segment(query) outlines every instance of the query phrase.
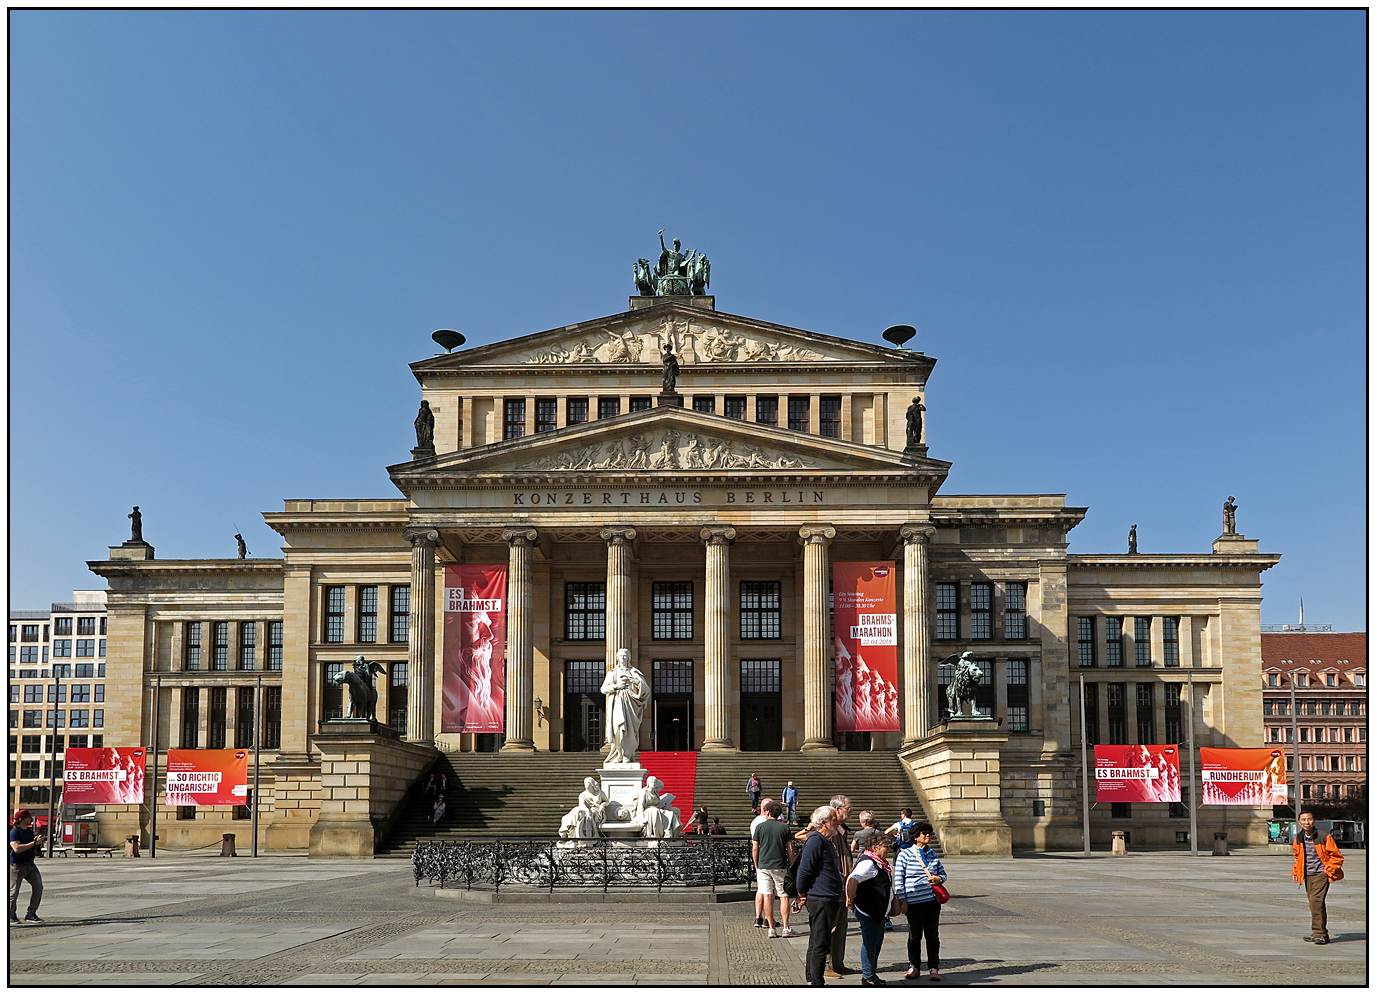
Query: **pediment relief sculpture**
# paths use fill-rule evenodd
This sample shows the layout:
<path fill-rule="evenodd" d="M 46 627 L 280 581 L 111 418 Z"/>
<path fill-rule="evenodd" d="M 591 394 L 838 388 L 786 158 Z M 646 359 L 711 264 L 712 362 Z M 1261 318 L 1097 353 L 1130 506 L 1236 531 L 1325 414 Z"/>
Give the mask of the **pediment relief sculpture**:
<path fill-rule="evenodd" d="M 639 471 L 656 470 L 816 469 L 821 466 L 816 460 L 760 446 L 671 427 L 616 438 L 594 441 L 586 445 L 548 454 L 523 465 L 526 470 L 594 471 L 613 470 Z"/>
<path fill-rule="evenodd" d="M 752 362 L 801 362 L 829 359 L 821 352 L 774 337 L 763 337 L 751 332 L 722 325 L 702 323 L 685 317 L 667 316 L 656 324 L 635 326 L 620 330 L 600 329 L 591 331 L 571 341 L 554 344 L 528 353 L 523 362 L 542 364 L 603 363 L 657 363 L 665 346 L 670 346 L 681 363 Z"/>

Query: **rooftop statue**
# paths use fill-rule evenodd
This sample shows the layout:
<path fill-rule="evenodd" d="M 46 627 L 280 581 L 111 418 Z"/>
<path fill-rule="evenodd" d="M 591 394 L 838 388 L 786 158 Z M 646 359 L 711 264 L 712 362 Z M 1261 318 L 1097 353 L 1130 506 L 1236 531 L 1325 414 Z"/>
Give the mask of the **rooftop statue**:
<path fill-rule="evenodd" d="M 679 239 L 672 240 L 672 248 L 665 246 L 662 230 L 660 234 L 661 252 L 653 270 L 649 259 L 639 258 L 633 269 L 634 280 L 638 296 L 676 296 L 703 295 L 710 285 L 710 262 L 707 256 L 695 250 L 684 253 Z"/>

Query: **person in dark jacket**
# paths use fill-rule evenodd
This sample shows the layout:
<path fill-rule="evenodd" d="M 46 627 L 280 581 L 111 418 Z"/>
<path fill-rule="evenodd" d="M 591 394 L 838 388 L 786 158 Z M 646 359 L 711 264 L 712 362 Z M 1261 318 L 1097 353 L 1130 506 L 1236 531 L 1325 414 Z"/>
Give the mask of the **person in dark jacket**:
<path fill-rule="evenodd" d="M 835 832 L 836 812 L 829 806 L 822 806 L 813 812 L 810 825 L 813 829 L 805 841 L 796 877 L 798 895 L 809 915 L 809 938 L 805 962 L 806 978 L 809 985 L 825 985 L 824 974 L 834 926 L 842 914 L 844 888 L 836 852 L 829 837 Z"/>

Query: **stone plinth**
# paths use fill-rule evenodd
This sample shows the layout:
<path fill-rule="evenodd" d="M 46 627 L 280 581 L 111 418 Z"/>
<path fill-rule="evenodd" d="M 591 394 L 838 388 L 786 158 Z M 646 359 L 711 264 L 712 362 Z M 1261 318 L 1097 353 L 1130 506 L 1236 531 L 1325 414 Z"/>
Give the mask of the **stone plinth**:
<path fill-rule="evenodd" d="M 118 560 L 155 560 L 154 547 L 146 542 L 138 541 L 127 541 L 122 545 L 109 547 L 109 559 L 113 561 Z"/>
<path fill-rule="evenodd" d="M 944 854 L 976 854 L 1012 856 L 1012 833 L 1001 812 L 1000 752 L 1008 738 L 994 720 L 950 721 L 899 755 L 939 837 Z"/>
<path fill-rule="evenodd" d="M 657 407 L 673 407 L 684 408 L 684 396 L 676 392 L 666 392 L 662 391 L 657 397 Z"/>
<path fill-rule="evenodd" d="M 610 802 L 619 803 L 628 816 L 634 812 L 637 798 L 644 787 L 646 776 L 650 773 L 636 762 L 626 764 L 614 764 L 596 769 L 601 789 Z M 639 825 L 621 821 L 608 820 L 602 825 L 603 832 L 608 836 L 641 836 L 643 831 Z M 636 832 L 622 832 L 634 827 Z"/>
<path fill-rule="evenodd" d="M 308 837 L 310 855 L 371 858 L 408 788 L 438 752 L 432 747 L 401 740 L 397 731 L 369 720 L 333 720 L 322 723 L 322 732 L 310 739 L 320 755 L 320 811 Z"/>
<path fill-rule="evenodd" d="M 1257 554 L 1259 550 L 1259 541 L 1247 538 L 1240 534 L 1223 534 L 1213 542 L 1213 552 L 1217 554 Z"/>
<path fill-rule="evenodd" d="M 667 303 L 677 303 L 707 310 L 715 310 L 715 295 L 676 295 L 674 296 L 630 296 L 629 301 L 629 310 L 640 310 Z"/>

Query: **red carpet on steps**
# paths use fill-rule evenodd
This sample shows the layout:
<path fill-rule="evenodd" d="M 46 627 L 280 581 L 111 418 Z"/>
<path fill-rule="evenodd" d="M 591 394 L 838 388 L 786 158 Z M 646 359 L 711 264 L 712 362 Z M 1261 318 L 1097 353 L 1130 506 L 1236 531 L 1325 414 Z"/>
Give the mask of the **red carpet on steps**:
<path fill-rule="evenodd" d="M 679 809 L 682 821 L 686 826 L 692 817 L 697 752 L 652 752 L 644 751 L 639 754 L 640 765 L 665 784 L 662 793 L 672 793 L 675 797 L 674 806 Z"/>

